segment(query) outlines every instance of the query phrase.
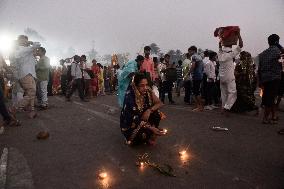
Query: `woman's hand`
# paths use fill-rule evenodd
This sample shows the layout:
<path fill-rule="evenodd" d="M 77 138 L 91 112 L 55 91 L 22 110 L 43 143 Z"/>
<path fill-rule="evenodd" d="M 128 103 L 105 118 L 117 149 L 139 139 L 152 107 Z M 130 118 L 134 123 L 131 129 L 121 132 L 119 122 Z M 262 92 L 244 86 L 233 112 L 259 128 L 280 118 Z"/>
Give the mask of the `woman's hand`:
<path fill-rule="evenodd" d="M 154 134 L 160 136 L 164 134 L 161 132 L 162 131 L 155 127 L 149 127 L 149 128 Z"/>
<path fill-rule="evenodd" d="M 150 117 L 151 111 L 149 108 L 148 110 L 146 110 L 143 114 L 141 119 L 144 121 L 148 121 L 149 117 Z"/>

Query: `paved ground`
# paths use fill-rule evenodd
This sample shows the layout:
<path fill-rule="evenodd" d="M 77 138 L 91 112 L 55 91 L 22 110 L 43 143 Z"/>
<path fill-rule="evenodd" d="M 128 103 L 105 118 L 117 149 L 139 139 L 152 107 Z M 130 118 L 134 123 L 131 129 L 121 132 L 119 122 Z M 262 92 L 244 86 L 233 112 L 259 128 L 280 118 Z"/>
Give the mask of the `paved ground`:
<path fill-rule="evenodd" d="M 132 148 L 125 145 L 119 126 L 119 110 L 116 104 L 116 96 L 105 96 L 88 103 L 82 103 L 76 99 L 71 104 L 60 97 L 50 97 L 50 109 L 39 113 L 39 117 L 34 120 L 29 120 L 23 115 L 19 115 L 24 127 L 16 128 L 7 128 L 4 134 L 0 136 L 0 148 L 2 156 L 1 162 L 5 162 L 5 157 L 2 153 L 4 148 L 8 149 L 6 173 L 2 173 L 6 164 L 1 164 L 0 171 L 0 183 L 6 175 L 6 189 L 82 189 L 105 188 L 134 189 L 158 188 L 169 189 L 175 188 L 179 189 L 200 188 L 226 188 L 230 189 L 239 188 L 266 188 L 271 189 L 284 188 L 284 136 L 278 135 L 277 131 L 284 126 L 284 114 L 280 113 L 280 121 L 278 126 L 268 126 L 260 124 L 260 118 L 249 115 L 234 115 L 227 118 L 221 115 L 218 110 L 199 113 L 192 112 L 190 108 L 180 103 L 176 105 L 167 105 L 162 109 L 167 115 L 167 119 L 162 122 L 161 127 L 169 129 L 169 135 L 161 137 L 156 146 L 143 146 Z M 173 178 L 164 176 L 148 167 L 141 169 L 135 166 L 137 155 L 148 153 L 152 161 L 161 164 L 171 164 L 177 177 Z M 43 141 L 36 140 L 36 134 L 44 129 L 50 133 L 50 138 Z M 209 129 L 212 125 L 230 128 L 228 132 L 216 132 Z M 181 160 L 178 154 L 179 150 L 187 148 L 189 155 L 187 159 Z M 109 176 L 104 180 L 97 179 L 97 175 L 101 170 L 105 170 Z"/>

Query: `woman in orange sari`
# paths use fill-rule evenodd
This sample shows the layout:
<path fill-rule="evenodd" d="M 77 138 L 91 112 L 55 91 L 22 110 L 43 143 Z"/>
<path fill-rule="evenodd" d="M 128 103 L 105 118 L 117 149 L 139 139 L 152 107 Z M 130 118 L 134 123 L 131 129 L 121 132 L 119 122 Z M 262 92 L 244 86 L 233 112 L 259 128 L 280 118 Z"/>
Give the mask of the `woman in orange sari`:
<path fill-rule="evenodd" d="M 100 68 L 97 64 L 97 62 L 94 58 L 92 61 L 93 65 L 92 64 L 91 70 L 92 70 L 94 74 L 94 78 L 91 81 L 91 96 L 93 97 L 97 96 L 99 89 L 98 82 L 98 78 L 100 74 Z"/>

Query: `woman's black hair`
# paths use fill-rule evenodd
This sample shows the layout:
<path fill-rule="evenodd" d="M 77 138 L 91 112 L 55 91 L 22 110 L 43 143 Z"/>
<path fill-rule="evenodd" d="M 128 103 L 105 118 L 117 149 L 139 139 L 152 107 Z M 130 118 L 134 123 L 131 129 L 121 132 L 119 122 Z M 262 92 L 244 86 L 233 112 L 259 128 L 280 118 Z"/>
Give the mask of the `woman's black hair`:
<path fill-rule="evenodd" d="M 138 55 L 136 58 L 136 62 L 143 61 L 144 61 L 144 57 L 142 55 Z"/>
<path fill-rule="evenodd" d="M 141 80 L 146 79 L 147 79 L 147 77 L 145 73 L 141 73 L 139 72 L 135 74 L 134 78 L 134 82 L 135 86 L 138 86 L 141 81 Z"/>
<path fill-rule="evenodd" d="M 217 53 L 213 51 L 210 51 L 209 54 L 209 60 L 212 60 L 216 55 L 217 57 Z"/>
<path fill-rule="evenodd" d="M 158 57 L 153 57 L 153 61 L 154 63 L 158 63 Z"/>

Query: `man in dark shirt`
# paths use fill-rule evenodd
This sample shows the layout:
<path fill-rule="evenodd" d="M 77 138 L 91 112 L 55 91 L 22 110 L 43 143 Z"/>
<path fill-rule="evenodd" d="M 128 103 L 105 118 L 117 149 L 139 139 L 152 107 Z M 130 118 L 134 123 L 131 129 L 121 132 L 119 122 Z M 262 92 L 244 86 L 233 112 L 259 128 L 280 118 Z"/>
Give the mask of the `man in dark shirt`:
<path fill-rule="evenodd" d="M 179 60 L 178 63 L 177 67 L 176 65 L 177 79 L 177 83 L 176 90 L 177 96 L 180 96 L 180 91 L 183 84 L 183 80 L 182 67 L 182 60 Z"/>
<path fill-rule="evenodd" d="M 161 100 L 164 104 L 165 97 L 165 93 L 168 93 L 168 97 L 170 105 L 175 103 L 172 98 L 172 89 L 174 80 L 175 80 L 173 76 L 175 75 L 173 74 L 175 71 L 175 69 L 173 73 L 173 70 L 170 65 L 170 55 L 168 54 L 166 54 L 164 58 L 165 60 L 165 65 L 167 66 L 160 71 L 163 73 L 162 80 L 161 97 Z"/>
<path fill-rule="evenodd" d="M 264 51 L 260 54 L 259 55 L 259 70 L 258 68 L 259 80 L 260 86 L 263 88 L 262 105 L 264 105 L 265 109 L 264 115 L 262 123 L 266 124 L 268 123 L 272 123 L 276 124 L 277 122 L 277 117 L 275 113 L 276 107 L 275 102 L 279 88 L 279 86 L 281 78 L 281 64 L 279 61 L 281 51 L 279 48 L 279 42 L 280 38 L 277 34 L 273 34 L 268 37 L 268 40 L 269 48 Z M 270 116 L 271 113 L 271 118 Z"/>

